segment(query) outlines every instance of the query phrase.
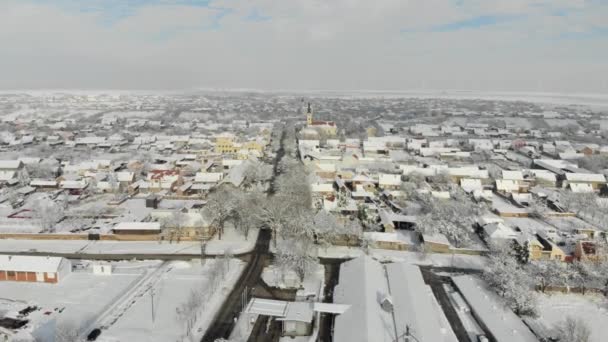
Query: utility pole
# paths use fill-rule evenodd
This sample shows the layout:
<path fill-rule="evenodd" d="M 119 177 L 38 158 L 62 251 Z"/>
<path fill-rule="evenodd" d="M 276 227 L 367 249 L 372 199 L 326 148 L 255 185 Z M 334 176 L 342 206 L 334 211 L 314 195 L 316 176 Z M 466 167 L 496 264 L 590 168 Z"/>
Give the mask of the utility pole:
<path fill-rule="evenodd" d="M 151 287 L 149 292 L 151 297 L 151 310 L 152 322 L 156 321 L 155 320 L 154 300 L 155 292 L 154 287 Z"/>
<path fill-rule="evenodd" d="M 203 237 L 201 235 L 201 265 L 204 265 L 205 263 L 205 257 L 206 247 L 206 243 Z"/>
<path fill-rule="evenodd" d="M 401 334 L 403 335 L 398 336 L 394 342 L 399 342 L 399 340 L 402 336 L 404 338 L 404 342 L 409 342 L 413 341 L 416 342 L 421 342 L 411 333 L 409 325 L 406 325 L 405 333 Z"/>

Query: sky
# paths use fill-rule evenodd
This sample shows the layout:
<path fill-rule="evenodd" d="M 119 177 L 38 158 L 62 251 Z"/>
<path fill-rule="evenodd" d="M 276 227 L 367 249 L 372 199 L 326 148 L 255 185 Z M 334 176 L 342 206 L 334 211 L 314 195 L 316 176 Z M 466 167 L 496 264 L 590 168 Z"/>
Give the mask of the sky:
<path fill-rule="evenodd" d="M 608 93 L 608 0 L 188 0 L 0 0 L 0 89 L 132 89 L 145 90 L 218 89 L 305 90 L 472 90 L 589 93 Z"/>

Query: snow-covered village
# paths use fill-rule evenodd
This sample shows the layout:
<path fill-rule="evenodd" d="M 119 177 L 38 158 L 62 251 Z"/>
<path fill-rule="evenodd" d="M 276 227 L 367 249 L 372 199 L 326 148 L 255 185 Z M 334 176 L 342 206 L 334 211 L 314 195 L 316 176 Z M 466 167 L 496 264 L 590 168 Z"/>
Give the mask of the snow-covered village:
<path fill-rule="evenodd" d="M 608 342 L 608 0 L 0 0 L 0 342 Z"/>
<path fill-rule="evenodd" d="M 282 94 L 198 93 L 179 95 L 45 93 L 1 96 L 0 153 L 0 341 L 337 341 L 580 341 L 571 336 L 586 335 L 589 342 L 601 342 L 608 332 L 608 270 L 607 218 L 608 130 L 605 112 L 587 107 L 497 100 L 384 97 L 301 96 Z"/>

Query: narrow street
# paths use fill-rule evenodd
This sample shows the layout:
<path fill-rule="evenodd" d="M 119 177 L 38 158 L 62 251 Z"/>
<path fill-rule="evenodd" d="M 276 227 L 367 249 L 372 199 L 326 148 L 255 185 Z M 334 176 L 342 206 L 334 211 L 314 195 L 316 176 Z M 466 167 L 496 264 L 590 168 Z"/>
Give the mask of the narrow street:
<path fill-rule="evenodd" d="M 264 267 L 268 265 L 272 258 L 269 252 L 271 233 L 268 229 L 261 229 L 256 244 L 254 251 L 250 254 L 248 263 L 240 278 L 222 306 L 221 310 L 217 313 L 201 341 L 204 342 L 213 342 L 217 339 L 222 338 L 228 338 L 235 326 L 235 320 L 239 315 L 241 311 L 241 298 L 243 292 L 247 289 L 251 289 L 251 296 L 276 299 L 282 299 L 287 300 L 295 298 L 295 291 L 279 291 L 271 288 L 266 285 L 260 277 Z M 284 154 L 284 150 L 283 146 L 286 133 L 283 127 L 280 139 L 280 146 L 277 152 L 273 164 L 273 173 L 268 192 L 268 196 L 272 196 L 275 192 L 275 181 L 279 171 L 279 164 Z M 266 332 L 266 319 L 260 317 L 254 328 L 254 333 L 252 333 L 252 338 L 260 338 L 259 341 L 269 341 L 278 340 L 276 325 L 269 331 L 274 337 L 269 336 Z"/>
<path fill-rule="evenodd" d="M 267 230 L 261 230 L 254 251 L 251 255 L 251 259 L 234 287 L 224 303 L 221 310 L 217 313 L 202 339 L 203 342 L 213 342 L 217 339 L 222 338 L 228 338 L 235 325 L 235 317 L 238 317 L 241 309 L 241 295 L 246 287 L 253 289 L 252 295 L 256 296 L 256 291 L 259 284 L 261 273 L 264 267 L 265 261 L 268 256 L 268 252 L 271 233 Z"/>

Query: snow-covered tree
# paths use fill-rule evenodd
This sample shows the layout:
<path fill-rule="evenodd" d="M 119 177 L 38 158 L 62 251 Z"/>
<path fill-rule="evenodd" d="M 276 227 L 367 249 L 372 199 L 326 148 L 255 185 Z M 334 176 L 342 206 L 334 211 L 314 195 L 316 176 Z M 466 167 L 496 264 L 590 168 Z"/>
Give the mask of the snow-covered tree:
<path fill-rule="evenodd" d="M 234 216 L 234 212 L 237 206 L 236 198 L 232 192 L 225 188 L 220 188 L 210 194 L 204 208 L 204 215 L 218 228 L 218 238 L 221 240 L 225 226 L 225 223 Z"/>
<path fill-rule="evenodd" d="M 536 304 L 534 292 L 532 290 L 532 279 L 526 271 L 519 263 L 508 246 L 502 245 L 498 246 L 494 246 L 483 275 L 485 279 L 493 290 L 499 294 L 516 314 L 534 316 L 536 313 Z"/>
<path fill-rule="evenodd" d="M 483 212 L 483 208 L 479 205 L 471 201 L 463 191 L 455 187 L 451 192 L 451 199 L 447 200 L 434 198 L 430 196 L 423 196 L 423 203 L 425 214 L 418 216 L 416 224 L 417 230 L 422 233 L 431 235 L 439 233 L 445 235 L 455 247 L 460 247 L 465 246 L 471 241 L 471 237 L 474 232 L 473 226 L 478 218 Z"/>
<path fill-rule="evenodd" d="M 570 342 L 589 342 L 591 334 L 591 329 L 585 321 L 579 318 L 578 319 L 570 316 L 568 316 L 561 322 L 556 325 L 555 328 L 558 334 L 559 341 Z"/>
<path fill-rule="evenodd" d="M 317 242 L 323 245 L 331 245 L 335 240 L 339 232 L 338 232 L 340 224 L 335 216 L 323 210 L 321 210 L 314 216 L 313 220 L 315 236 Z"/>
<path fill-rule="evenodd" d="M 249 188 L 267 181 L 271 178 L 273 173 L 271 165 L 257 162 L 253 162 L 248 165 L 244 172 L 244 181 L 243 185 L 245 188 Z"/>
<path fill-rule="evenodd" d="M 347 241 L 347 245 L 352 245 L 360 240 L 363 235 L 363 228 L 358 219 L 352 218 L 347 220 L 343 223 L 338 226 L 338 233 L 346 237 Z"/>
<path fill-rule="evenodd" d="M 546 203 L 544 201 L 537 197 L 533 197 L 528 204 L 528 212 L 530 217 L 537 218 L 544 218 L 551 211 L 548 207 Z"/>
<path fill-rule="evenodd" d="M 594 263 L 586 261 L 573 261 L 569 266 L 569 270 L 568 274 L 570 278 L 571 283 L 575 286 L 581 288 L 582 294 L 586 294 L 585 293 L 588 287 L 588 284 L 592 282 L 597 279 L 597 275 Z"/>
<path fill-rule="evenodd" d="M 54 232 L 55 225 L 60 219 L 64 217 L 64 212 L 62 208 L 49 199 L 42 198 L 35 201 L 32 206 L 32 210 L 33 216 L 40 226 L 43 231 L 48 232 Z"/>
<path fill-rule="evenodd" d="M 265 194 L 254 191 L 253 192 L 245 193 L 241 192 L 236 194 L 235 223 L 235 228 L 242 233 L 247 240 L 250 229 L 261 226 L 262 222 L 262 205 L 265 199 Z"/>
<path fill-rule="evenodd" d="M 539 261 L 531 263 L 528 268 L 529 272 L 542 292 L 544 293 L 547 287 L 552 285 L 556 285 L 558 286 L 567 284 L 568 280 L 568 275 L 567 266 L 562 262 L 558 260 L 547 260 L 545 261 Z"/>
<path fill-rule="evenodd" d="M 317 258 L 311 255 L 311 253 L 314 249 L 313 243 L 311 239 L 305 237 L 298 239 L 283 239 L 277 247 L 275 255 L 275 263 L 281 272 L 290 271 L 294 271 L 302 283 L 304 278 L 314 270 L 317 264 Z"/>
<path fill-rule="evenodd" d="M 81 333 L 80 329 L 77 324 L 71 321 L 66 321 L 68 322 L 63 322 L 56 325 L 55 328 L 54 337 L 53 341 L 58 342 L 77 342 L 84 341 L 84 338 L 81 337 Z"/>
<path fill-rule="evenodd" d="M 273 234 L 273 242 L 276 247 L 277 242 L 277 238 L 280 233 L 292 216 L 292 212 L 287 203 L 286 203 L 276 196 L 273 196 L 268 198 L 263 202 L 260 214 L 260 218 L 267 228 L 271 230 Z"/>

